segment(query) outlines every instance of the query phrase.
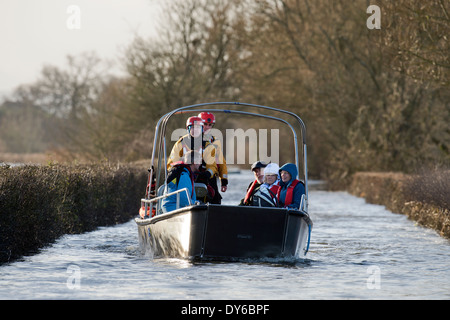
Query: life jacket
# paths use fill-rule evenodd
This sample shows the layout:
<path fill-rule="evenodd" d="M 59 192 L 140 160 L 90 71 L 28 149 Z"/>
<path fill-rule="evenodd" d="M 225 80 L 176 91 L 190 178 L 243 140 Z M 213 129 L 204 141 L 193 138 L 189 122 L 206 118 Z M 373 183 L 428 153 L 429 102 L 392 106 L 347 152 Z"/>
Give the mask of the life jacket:
<path fill-rule="evenodd" d="M 274 185 L 269 188 L 265 187 L 260 187 L 258 191 L 254 193 L 253 198 L 252 204 L 250 205 L 261 207 L 278 207 L 277 192 L 279 187 L 278 185 Z"/>
<path fill-rule="evenodd" d="M 280 185 L 276 184 L 278 185 L 273 185 L 268 189 L 270 190 L 272 194 L 276 196 L 278 194 L 278 190 L 281 189 Z"/>
<path fill-rule="evenodd" d="M 286 207 L 292 203 L 293 197 L 293 191 L 295 187 L 300 181 L 296 179 L 295 178 L 287 188 L 286 193 L 284 204 L 284 207 Z M 279 186 L 277 193 L 277 199 L 280 204 L 280 196 L 282 188 L 280 187 Z"/>
<path fill-rule="evenodd" d="M 210 139 L 204 140 L 204 137 L 202 135 L 202 142 L 200 146 L 194 146 L 194 141 L 198 138 L 194 138 L 188 135 L 179 139 L 177 142 L 181 147 L 182 152 L 178 155 L 181 157 L 188 153 L 189 151 L 194 150 L 199 152 L 202 156 L 202 164 L 200 167 L 200 171 L 209 171 L 212 177 L 216 175 L 219 175 L 219 171 L 216 159 L 215 158 L 215 152 L 216 148 L 212 141 L 216 141 L 214 137 Z M 208 184 L 208 181 L 202 181 L 202 183 Z M 197 147 L 197 149 L 193 148 Z"/>
<path fill-rule="evenodd" d="M 257 180 L 254 180 L 254 181 L 251 186 L 250 186 L 244 199 L 244 203 L 245 205 L 249 205 L 249 200 L 253 193 L 255 189 L 259 183 Z"/>
<path fill-rule="evenodd" d="M 203 139 L 203 135 L 202 133 L 202 137 L 194 138 L 192 136 L 182 137 L 179 141 L 181 144 L 183 150 L 183 154 L 185 154 L 192 150 L 194 150 L 200 152 L 203 156 L 203 152 L 208 145 L 210 144 L 209 140 L 205 140 Z M 197 145 L 197 149 L 194 148 L 196 139 L 201 139 L 201 146 Z"/>
<path fill-rule="evenodd" d="M 167 178 L 167 183 L 173 182 L 178 188 L 179 179 L 184 169 L 187 169 L 189 173 L 192 186 L 191 197 L 193 196 L 194 188 L 194 176 L 189 166 L 182 161 L 179 161 L 174 163 L 172 168 L 169 170 Z"/>
<path fill-rule="evenodd" d="M 145 207 L 143 204 L 140 209 L 139 214 L 143 220 L 146 216 L 149 217 L 150 217 L 150 206 L 147 207 L 147 212 L 145 212 Z M 156 209 L 157 208 L 153 207 L 151 217 L 154 217 L 156 214 Z"/>

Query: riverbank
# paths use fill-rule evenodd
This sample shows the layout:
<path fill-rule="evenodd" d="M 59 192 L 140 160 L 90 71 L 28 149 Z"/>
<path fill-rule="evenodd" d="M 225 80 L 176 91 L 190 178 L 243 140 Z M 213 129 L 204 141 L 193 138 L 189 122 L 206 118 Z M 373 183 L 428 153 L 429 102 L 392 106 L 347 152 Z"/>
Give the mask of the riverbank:
<path fill-rule="evenodd" d="M 122 223 L 127 221 L 137 214 L 147 177 L 147 170 L 137 166 L 118 164 L 101 163 L 90 165 L 25 165 L 12 167 L 7 165 L 0 166 L 0 263 L 14 260 L 24 255 L 30 254 L 51 243 L 64 234 L 80 233 L 94 230 L 98 227 Z"/>
<path fill-rule="evenodd" d="M 434 229 L 442 236 L 450 239 L 450 214 L 449 197 L 450 171 L 435 172 L 419 175 L 407 175 L 399 173 L 362 172 L 354 174 L 352 182 L 348 189 L 351 194 L 365 198 L 368 203 L 384 205 L 389 210 L 395 213 L 405 214 L 410 219 L 423 226 Z"/>

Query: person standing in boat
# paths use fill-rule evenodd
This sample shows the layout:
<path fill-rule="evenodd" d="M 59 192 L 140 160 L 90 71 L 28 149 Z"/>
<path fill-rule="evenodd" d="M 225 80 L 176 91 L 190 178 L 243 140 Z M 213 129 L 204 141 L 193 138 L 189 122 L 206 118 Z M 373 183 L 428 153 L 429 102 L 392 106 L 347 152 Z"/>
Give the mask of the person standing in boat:
<path fill-rule="evenodd" d="M 168 171 L 173 165 L 175 163 L 182 160 L 184 156 L 188 151 L 193 150 L 200 152 L 200 154 L 203 154 L 202 136 L 203 134 L 203 122 L 201 118 L 197 117 L 189 117 L 186 122 L 186 129 L 188 133 L 180 138 L 174 145 L 169 156 L 167 166 Z"/>
<path fill-rule="evenodd" d="M 209 185 L 215 190 L 215 195 L 211 202 L 211 203 L 220 204 L 222 198 L 219 192 L 217 182 L 217 176 L 220 180 L 221 184 L 221 192 L 226 192 L 228 183 L 228 173 L 225 158 L 223 155 L 221 141 L 211 134 L 211 130 L 216 123 L 214 114 L 210 112 L 202 112 L 198 115 L 203 121 L 203 126 L 204 130 L 203 137 L 204 144 L 213 145 L 215 150 L 214 151 L 214 155 L 215 163 L 217 170 L 215 170 L 209 181 Z"/>
<path fill-rule="evenodd" d="M 251 169 L 254 175 L 255 179 L 255 180 L 248 185 L 246 196 L 240 201 L 239 205 L 242 206 L 249 206 L 253 205 L 253 198 L 254 194 L 258 191 L 263 182 L 264 176 L 264 169 L 267 165 L 267 164 L 261 161 L 256 161 L 256 162 L 252 164 Z"/>
<path fill-rule="evenodd" d="M 215 147 L 207 141 L 203 141 L 203 120 L 199 117 L 194 116 L 187 119 L 186 126 L 188 133 L 180 138 L 174 145 L 168 158 L 167 169 L 170 170 L 173 165 L 179 161 L 181 161 L 186 153 L 192 150 L 199 152 L 202 156 L 203 161 L 196 179 L 199 182 L 206 184 L 208 188 L 209 199 L 214 199 L 218 193 L 210 183 L 211 178 L 214 177 L 217 172 L 217 168 L 215 162 Z M 217 188 L 217 182 L 216 184 L 216 190 Z"/>
<path fill-rule="evenodd" d="M 298 171 L 296 165 L 291 163 L 287 163 L 280 168 L 279 171 L 281 179 L 280 183 L 280 187 L 277 193 L 277 198 L 279 206 L 281 207 L 298 210 L 300 206 L 302 195 L 305 194 L 305 187 L 302 181 L 296 179 L 298 174 Z"/>
<path fill-rule="evenodd" d="M 194 173 L 198 171 L 202 161 L 202 155 L 197 151 L 191 150 L 185 154 L 183 160 L 173 164 L 168 173 L 166 194 L 185 188 L 187 189 L 192 205 L 196 200 L 196 195 L 194 185 Z M 163 212 L 166 213 L 177 209 L 177 195 L 173 195 L 162 199 L 161 204 Z M 180 192 L 179 197 L 179 208 L 185 207 L 189 205 L 189 201 L 186 192 Z"/>

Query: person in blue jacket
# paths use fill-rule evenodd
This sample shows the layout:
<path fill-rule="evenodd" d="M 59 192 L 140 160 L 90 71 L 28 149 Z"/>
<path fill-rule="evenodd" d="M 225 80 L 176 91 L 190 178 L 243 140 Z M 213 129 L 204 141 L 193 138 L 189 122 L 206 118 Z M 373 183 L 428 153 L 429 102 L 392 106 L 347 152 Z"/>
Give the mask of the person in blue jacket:
<path fill-rule="evenodd" d="M 191 150 L 184 155 L 183 160 L 173 164 L 173 166 L 169 172 L 167 182 L 168 182 L 167 189 L 167 193 L 170 193 L 180 189 L 187 188 L 192 204 L 196 202 L 196 195 L 194 185 L 195 178 L 194 173 L 198 171 L 199 167 L 202 162 L 202 155 L 197 151 Z M 177 195 L 172 195 L 161 200 L 162 211 L 166 213 L 177 209 L 176 205 L 177 201 Z M 185 207 L 189 205 L 189 201 L 185 192 L 181 192 L 179 196 L 180 197 L 179 204 L 179 208 Z"/>
<path fill-rule="evenodd" d="M 280 207 L 298 210 L 300 206 L 301 199 L 303 194 L 305 194 L 305 187 L 303 183 L 297 179 L 298 171 L 296 165 L 291 163 L 287 163 L 279 169 L 281 180 L 279 184 L 280 186 L 277 193 L 277 199 Z"/>

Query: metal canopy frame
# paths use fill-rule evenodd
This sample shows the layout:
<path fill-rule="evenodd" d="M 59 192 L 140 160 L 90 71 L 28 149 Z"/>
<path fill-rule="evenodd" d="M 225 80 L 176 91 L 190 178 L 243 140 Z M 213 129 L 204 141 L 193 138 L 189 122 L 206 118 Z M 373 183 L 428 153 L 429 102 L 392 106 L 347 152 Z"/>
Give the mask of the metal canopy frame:
<path fill-rule="evenodd" d="M 284 123 L 291 129 L 294 138 L 295 156 L 295 163 L 299 169 L 299 153 L 297 131 L 291 122 L 281 118 L 269 115 L 240 110 L 234 110 L 219 108 L 212 108 L 210 107 L 231 106 L 255 108 L 261 110 L 266 110 L 285 114 L 291 117 L 297 125 L 300 125 L 303 148 L 303 166 L 305 189 L 305 193 L 306 211 L 308 207 L 308 181 L 307 160 L 306 127 L 303 121 L 299 116 L 292 112 L 276 108 L 260 105 L 237 102 L 210 102 L 191 105 L 177 108 L 161 117 L 156 125 L 155 132 L 149 178 L 149 182 L 152 182 L 156 150 L 158 148 L 158 170 L 161 170 L 161 164 L 164 163 L 164 169 L 165 175 L 164 184 L 166 187 L 167 181 L 167 151 L 165 135 L 168 121 L 173 115 L 178 114 L 198 112 L 212 112 L 217 113 L 221 112 L 231 114 L 240 114 L 260 117 L 277 121 Z M 149 190 L 147 190 L 146 199 L 149 199 Z M 164 161 L 160 161 L 163 154 Z"/>

